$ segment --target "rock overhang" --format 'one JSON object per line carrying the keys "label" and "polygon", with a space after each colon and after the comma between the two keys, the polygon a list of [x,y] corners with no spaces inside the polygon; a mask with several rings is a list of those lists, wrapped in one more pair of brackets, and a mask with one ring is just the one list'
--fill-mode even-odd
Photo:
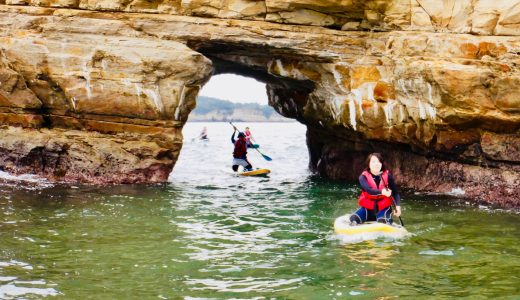
{"label": "rock overhang", "polygon": [[[0,96],[2,120],[7,124],[40,130],[58,128],[105,135],[108,140],[116,136],[135,141],[144,139],[161,147],[148,153],[163,153],[148,162],[148,166],[165,164],[171,170],[182,143],[180,130],[194,106],[197,92],[212,74],[228,72],[246,75],[267,83],[270,104],[282,114],[297,119],[309,127],[308,141],[311,154],[311,167],[327,177],[348,178],[355,176],[357,168],[338,170],[340,165],[356,166],[366,152],[383,149],[394,153],[394,164],[410,155],[419,170],[434,169],[445,163],[466,175],[434,174],[437,186],[444,191],[457,187],[470,188],[478,182],[466,170],[489,172],[491,179],[508,183],[500,187],[507,197],[517,197],[507,189],[518,182],[518,132],[520,121],[517,91],[519,38],[515,36],[484,36],[469,35],[475,30],[464,19],[449,21],[431,2],[421,1],[431,23],[421,26],[419,6],[410,5],[399,22],[395,10],[403,1],[386,1],[388,5],[357,15],[359,26],[342,26],[355,32],[323,28],[326,24],[305,23],[298,13],[293,15],[293,25],[280,25],[276,19],[258,18],[254,21],[209,18],[155,14],[124,13],[125,9],[112,8],[114,13],[51,8],[0,6],[5,25],[1,35],[3,59],[4,91]],[[496,23],[492,33],[508,32],[516,26],[513,18],[502,13],[497,18],[507,20]],[[408,175],[411,171],[401,166],[395,169],[411,187],[426,191],[433,186],[414,182]],[[285,1],[288,9],[310,9],[313,5],[304,1]],[[462,6],[452,8],[474,18]],[[329,6],[322,13],[339,13]],[[137,158],[147,158],[146,154],[131,154]],[[458,178],[450,183],[438,178]],[[16,17],[16,23],[9,23],[9,17]]]}

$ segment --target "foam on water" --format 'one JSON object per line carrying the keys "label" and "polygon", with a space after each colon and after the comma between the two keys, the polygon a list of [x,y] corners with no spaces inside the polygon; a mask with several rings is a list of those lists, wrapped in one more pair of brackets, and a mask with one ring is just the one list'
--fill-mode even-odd
{"label": "foam on water", "polygon": [[36,175],[29,174],[15,175],[2,171],[0,171],[0,182],[17,182],[21,182],[35,184],[42,187],[47,187],[54,186],[47,179],[40,177]]}
{"label": "foam on water", "polygon": [[26,270],[32,270],[33,268],[32,266],[26,263],[15,260],[12,260],[8,262],[4,262],[0,261],[0,268],[9,267],[19,267]]}
{"label": "foam on water", "polygon": [[465,195],[465,192],[462,188],[456,187],[457,188],[453,188],[448,194],[456,196],[461,196]]}
{"label": "foam on water", "polygon": [[[49,296],[55,296],[59,294],[58,291],[53,288],[44,288],[26,287],[18,286],[13,283],[8,284],[0,286],[0,299],[11,299],[15,296],[18,300],[18,297],[23,296],[35,295],[44,297]],[[23,299],[27,299],[24,296]]]}
{"label": "foam on water", "polygon": [[[400,239],[406,238],[412,235],[412,234],[405,230],[401,230],[394,232],[367,232],[351,234],[336,234],[337,239],[344,244],[358,243],[360,242],[374,240],[378,239],[382,239],[386,241],[392,241]],[[345,224],[348,228],[349,220],[349,215],[345,215],[337,218],[335,222],[335,226],[338,226],[338,224]]]}
{"label": "foam on water", "polygon": [[440,255],[449,256],[453,256],[454,254],[453,250],[445,250],[441,251],[431,250],[427,250],[423,251],[420,251],[419,254],[424,255]]}
{"label": "foam on water", "polygon": [[345,244],[359,243],[365,241],[371,241],[380,239],[389,242],[406,238],[412,235],[408,232],[398,232],[394,233],[380,232],[367,232],[369,233],[351,234],[352,235],[337,234],[336,236],[340,243]]}

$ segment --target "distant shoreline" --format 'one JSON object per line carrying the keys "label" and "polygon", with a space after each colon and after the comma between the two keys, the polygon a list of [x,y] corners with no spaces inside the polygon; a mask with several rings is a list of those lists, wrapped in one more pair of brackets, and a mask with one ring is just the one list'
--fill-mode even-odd
{"label": "distant shoreline", "polygon": [[224,100],[211,97],[199,96],[197,99],[196,108],[189,114],[188,121],[192,122],[263,122],[267,123],[274,122],[286,122],[288,123],[296,121],[293,119],[286,118],[277,112],[276,112],[274,108],[268,105],[263,105],[256,103],[234,103],[227,100]]}
{"label": "distant shoreline", "polygon": [[241,122],[246,123],[244,122],[253,123],[288,123],[299,122],[295,119],[290,119],[287,121],[278,121],[280,120],[274,121],[269,121],[243,120],[189,120],[186,122],[191,123],[204,123],[202,122],[209,123],[215,123],[226,122],[224,123],[231,122]]}

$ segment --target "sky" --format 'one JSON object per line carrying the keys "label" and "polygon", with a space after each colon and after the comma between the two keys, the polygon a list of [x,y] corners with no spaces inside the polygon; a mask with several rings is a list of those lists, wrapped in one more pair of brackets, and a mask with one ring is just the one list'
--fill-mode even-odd
{"label": "sky", "polygon": [[264,105],[268,103],[265,84],[257,81],[251,78],[241,76],[233,74],[222,74],[213,76],[208,83],[204,85],[199,95],[217,98],[234,102],[247,103],[256,103]]}

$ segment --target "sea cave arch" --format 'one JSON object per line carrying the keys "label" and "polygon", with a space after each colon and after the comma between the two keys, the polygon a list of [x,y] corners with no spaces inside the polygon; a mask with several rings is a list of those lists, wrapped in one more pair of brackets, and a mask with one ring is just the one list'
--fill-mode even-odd
{"label": "sea cave arch", "polygon": [[312,80],[306,79],[298,79],[279,75],[270,71],[275,68],[274,64],[288,58],[292,64],[296,64],[300,63],[289,56],[286,58],[278,56],[273,57],[266,52],[262,53],[262,49],[252,47],[225,45],[218,44],[219,45],[200,45],[195,49],[211,60],[213,67],[211,76],[223,74],[234,74],[254,79],[267,85],[268,104],[284,117],[295,119],[304,123],[303,110],[307,103],[310,95],[315,90],[315,84]]}
{"label": "sea cave arch", "polygon": [[384,152],[402,186],[422,191],[449,192],[455,189],[464,191],[466,197],[518,208],[520,195],[517,188],[520,181],[519,146],[520,113],[518,107],[519,81],[517,36],[462,35],[458,32],[417,32],[405,26],[397,31],[393,25],[372,31],[372,21],[391,19],[372,13],[370,22],[345,23],[341,30],[333,30],[309,23],[277,24],[262,19],[240,20],[157,14],[130,14],[122,11],[109,13],[52,7],[45,8],[2,5],[3,30],[0,45],[0,170],[16,173],[35,173],[54,180],[74,182],[113,183],[164,182],[173,168],[182,146],[182,128],[195,105],[195,98],[202,85],[214,74],[228,72],[252,77],[267,84],[269,103],[282,115],[306,125],[311,169],[329,178],[355,179],[367,153],[375,151]]}
{"label": "sea cave arch", "polygon": [[[205,80],[206,84],[214,76],[226,74],[233,74],[253,79],[264,84],[266,88],[268,103],[277,113],[286,118],[294,119],[308,127],[308,120],[305,116],[305,112],[311,98],[311,95],[316,87],[316,83],[309,78],[305,78],[296,76],[286,76],[283,65],[286,64],[297,66],[317,60],[315,58],[303,57],[296,59],[296,55],[284,54],[273,55],[273,51],[262,47],[244,44],[238,45],[218,43],[188,43],[189,46],[206,57],[211,60],[212,70],[210,74]],[[311,162],[309,166],[313,169]]]}
{"label": "sea cave arch", "polygon": [[[309,160],[308,165],[311,171],[330,179],[355,180],[364,166],[364,159],[368,153],[376,151],[390,152],[396,149],[402,150],[394,153],[406,153],[410,148],[406,145],[398,145],[370,139],[354,130],[350,124],[346,125],[342,122],[351,118],[346,112],[343,103],[344,99],[337,99],[334,89],[329,90],[330,79],[336,84],[338,73],[334,65],[334,61],[327,58],[302,55],[289,50],[255,45],[227,43],[206,42],[188,42],[189,47],[211,60],[212,66],[212,73],[204,80],[208,80],[213,76],[223,74],[235,74],[251,78],[266,84],[268,99],[268,104],[284,117],[294,119],[303,124],[307,127],[306,141],[309,154]],[[391,159],[400,160],[402,156],[396,156]]]}
{"label": "sea cave arch", "polygon": [[[379,67],[383,62],[372,57],[365,57],[354,60],[344,56],[339,61],[337,57],[306,55],[300,51],[245,43],[191,42],[187,45],[211,60],[213,67],[212,74],[232,73],[254,78],[266,83],[270,105],[283,116],[295,119],[307,127],[307,145],[309,153],[309,168],[327,179],[356,180],[366,163],[365,158],[370,152],[382,152],[403,187],[423,191],[440,191],[446,193],[461,191],[471,198],[485,199],[503,193],[496,189],[473,188],[471,183],[478,179],[470,174],[475,167],[485,176],[501,177],[502,169],[508,165],[486,157],[484,145],[497,138],[509,144],[515,139],[511,136],[486,133],[487,130],[498,132],[484,119],[479,121],[480,130],[473,129],[475,120],[468,121],[448,110],[440,111],[446,98],[453,97],[442,90],[449,88],[443,80],[429,76],[428,66],[418,61],[417,69],[404,71],[392,65]],[[506,118],[498,121],[514,131],[518,124]],[[483,161],[495,167],[479,169]],[[507,195],[506,203],[512,203],[512,198]],[[429,175],[417,178],[417,173]],[[509,196],[515,193],[506,192]]]}

